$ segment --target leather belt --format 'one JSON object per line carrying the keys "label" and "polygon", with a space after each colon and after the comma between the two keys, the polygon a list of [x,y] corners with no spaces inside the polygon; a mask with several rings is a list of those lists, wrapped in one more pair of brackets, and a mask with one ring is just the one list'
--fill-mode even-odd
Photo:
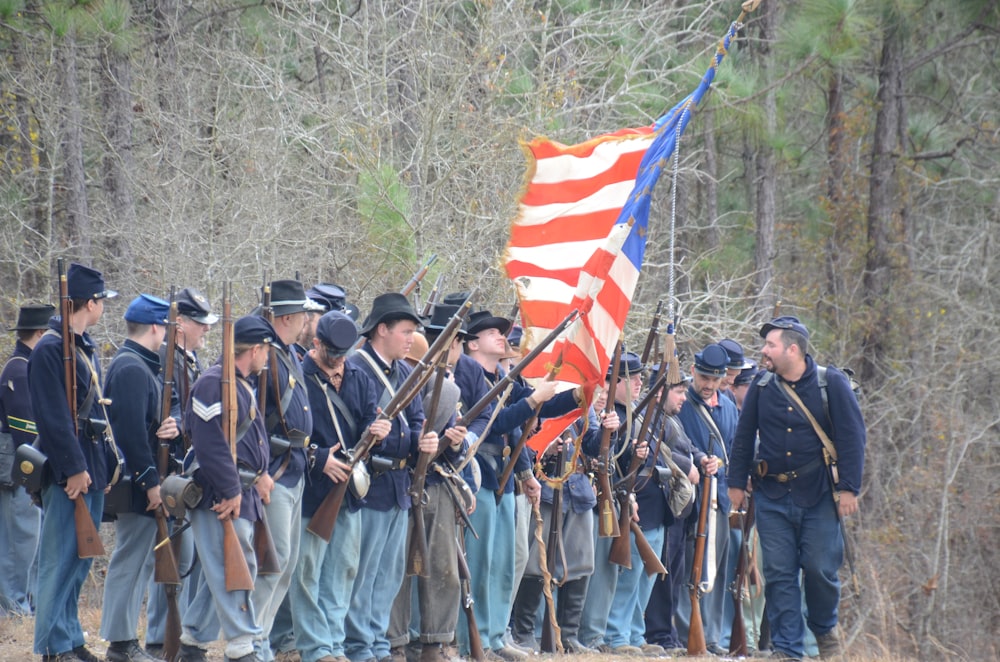
{"label": "leather belt", "polygon": [[757,465],[757,474],[759,478],[773,480],[780,483],[786,483],[811,473],[822,465],[823,459],[820,457],[794,470],[781,473],[767,473],[767,464],[765,460],[760,460]]}

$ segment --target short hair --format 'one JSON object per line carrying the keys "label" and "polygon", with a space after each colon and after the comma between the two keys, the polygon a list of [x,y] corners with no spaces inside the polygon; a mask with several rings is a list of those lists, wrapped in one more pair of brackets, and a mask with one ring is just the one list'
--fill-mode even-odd
{"label": "short hair", "polygon": [[97,301],[91,298],[81,299],[75,298],[70,300],[71,306],[71,314],[75,313],[85,308],[90,301]]}
{"label": "short hair", "polygon": [[17,329],[16,332],[17,339],[23,343],[28,343],[34,335],[40,331],[45,331],[42,329]]}
{"label": "short hair", "polygon": [[126,321],[126,325],[127,335],[130,337],[138,337],[146,334],[153,325],[151,324],[141,323],[129,321]]}
{"label": "short hair", "polygon": [[378,326],[384,324],[390,332],[399,322],[406,320],[413,321],[413,320],[410,316],[402,316],[381,320],[376,324],[366,333],[362,335],[370,340],[376,334]]}
{"label": "short hair", "polygon": [[785,348],[789,347],[791,345],[798,345],[803,356],[808,353],[808,338],[804,335],[792,329],[781,329],[780,337]]}
{"label": "short hair", "polygon": [[234,356],[238,357],[251,349],[256,346],[264,343],[234,343]]}

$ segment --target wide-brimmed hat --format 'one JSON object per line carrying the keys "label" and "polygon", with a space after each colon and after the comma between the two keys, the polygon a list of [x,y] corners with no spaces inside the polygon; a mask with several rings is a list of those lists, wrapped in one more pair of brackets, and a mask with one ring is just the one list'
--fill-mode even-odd
{"label": "wide-brimmed hat", "polygon": [[316,336],[326,348],[327,354],[334,358],[347,354],[356,344],[359,336],[357,327],[352,319],[342,311],[330,311],[321,316],[316,326]]}
{"label": "wide-brimmed hat", "polygon": [[101,271],[76,263],[71,263],[66,275],[67,281],[67,291],[69,298],[76,300],[103,299],[109,299],[118,295],[117,291],[107,289]]}
{"label": "wide-brimmed hat", "polygon": [[177,313],[183,315],[198,323],[209,325],[215,324],[218,321],[219,317],[211,312],[211,307],[207,299],[196,289],[192,287],[186,287],[177,292],[174,299],[177,304]]}
{"label": "wide-brimmed hat", "polygon": [[401,319],[408,319],[420,325],[420,319],[404,295],[397,292],[393,292],[380,295],[373,300],[371,310],[361,327],[360,334],[366,336],[381,323],[386,323]]}
{"label": "wide-brimmed hat", "polygon": [[[460,309],[460,305],[444,304],[438,304],[433,307],[430,318],[423,323],[424,329],[431,335],[437,336],[446,328],[451,319],[456,313]],[[463,321],[459,328],[458,337],[465,339],[469,337],[467,321]]]}
{"label": "wide-brimmed hat", "polygon": [[49,321],[55,313],[55,306],[48,304],[27,304],[19,308],[18,318],[16,325],[10,328],[10,331],[29,330],[40,330],[47,329]]}
{"label": "wide-brimmed hat", "polygon": [[493,328],[499,330],[501,334],[506,336],[511,328],[513,321],[506,318],[494,316],[489,310],[481,310],[471,314],[469,321],[467,333],[474,337],[484,330]]}
{"label": "wide-brimmed hat", "polygon": [[271,308],[275,317],[297,313],[313,311],[318,312],[323,310],[321,306],[307,298],[304,287],[300,281],[290,279],[288,280],[277,280],[271,282]]}

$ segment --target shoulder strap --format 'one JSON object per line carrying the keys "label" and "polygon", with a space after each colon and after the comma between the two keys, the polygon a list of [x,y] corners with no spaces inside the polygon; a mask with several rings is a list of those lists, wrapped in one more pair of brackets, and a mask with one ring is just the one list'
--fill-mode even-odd
{"label": "shoulder strap", "polygon": [[373,373],[381,380],[385,388],[380,399],[378,404],[379,408],[383,409],[395,395],[395,389],[388,379],[384,374],[371,355],[363,349],[359,349],[356,353],[364,359],[368,363],[371,368]]}
{"label": "shoulder strap", "polygon": [[347,440],[340,427],[339,421],[336,412],[339,411],[348,425],[351,441],[354,442],[358,439],[356,423],[346,404],[336,391],[335,389],[331,389],[324,381],[319,378],[318,374],[310,375],[320,387],[326,396],[329,413],[344,452],[348,450]]}
{"label": "shoulder strap", "polygon": [[728,467],[729,463],[728,456],[725,446],[725,442],[721,433],[716,423],[710,413],[706,405],[702,402],[696,402],[695,408],[705,422],[709,429],[710,435],[716,437],[722,450],[724,464]]}

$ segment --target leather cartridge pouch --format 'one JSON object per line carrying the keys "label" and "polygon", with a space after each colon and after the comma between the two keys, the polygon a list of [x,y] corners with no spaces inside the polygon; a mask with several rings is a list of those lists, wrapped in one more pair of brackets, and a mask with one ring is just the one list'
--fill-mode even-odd
{"label": "leather cartridge pouch", "polygon": [[178,519],[184,518],[188,509],[193,509],[202,501],[203,490],[190,476],[172,475],[165,478],[161,483],[160,489],[162,501],[168,513]]}
{"label": "leather cartridge pouch", "polygon": [[34,445],[22,444],[15,452],[15,459],[12,476],[15,483],[22,486],[30,494],[38,494],[47,487],[52,478],[48,465],[47,456]]}

